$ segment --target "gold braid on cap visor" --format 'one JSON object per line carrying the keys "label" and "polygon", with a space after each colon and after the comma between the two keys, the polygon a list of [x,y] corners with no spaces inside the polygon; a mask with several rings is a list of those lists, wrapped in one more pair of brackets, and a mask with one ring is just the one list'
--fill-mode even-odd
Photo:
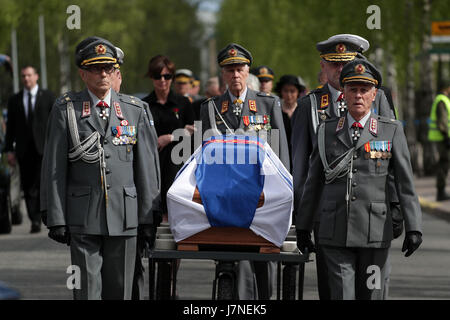
{"label": "gold braid on cap visor", "polygon": [[224,59],[221,63],[220,61],[220,66],[222,66],[229,62],[234,63],[250,63],[250,60],[246,58],[240,57],[230,57],[226,59]]}
{"label": "gold braid on cap visor", "polygon": [[261,74],[256,77],[260,78],[264,77],[273,79],[275,77],[273,75],[269,74]]}
{"label": "gold braid on cap visor", "polygon": [[373,84],[378,85],[378,81],[372,78],[361,76],[353,76],[351,77],[346,77],[342,79],[342,83],[351,82],[369,82]]}
{"label": "gold braid on cap visor", "polygon": [[116,58],[108,57],[96,57],[88,59],[82,61],[81,65],[99,64],[100,63],[117,63],[117,59]]}
{"label": "gold braid on cap visor", "polygon": [[353,61],[357,54],[356,52],[351,52],[349,53],[329,53],[320,55],[320,57],[328,61]]}

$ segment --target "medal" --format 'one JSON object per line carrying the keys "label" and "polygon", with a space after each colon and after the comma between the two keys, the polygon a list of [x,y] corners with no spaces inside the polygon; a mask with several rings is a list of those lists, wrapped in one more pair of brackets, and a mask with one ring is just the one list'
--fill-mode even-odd
{"label": "medal", "polygon": [[381,159],[381,152],[380,151],[376,151],[375,156],[375,157],[379,159],[380,157]]}
{"label": "medal", "polygon": [[376,151],[372,150],[370,152],[370,158],[373,159],[375,158],[375,155]]}
{"label": "medal", "polygon": [[120,122],[121,126],[127,126],[128,125],[128,121],[127,120],[123,120]]}
{"label": "medal", "polygon": [[115,145],[119,145],[120,141],[121,140],[117,137],[115,137],[112,139],[112,143]]}

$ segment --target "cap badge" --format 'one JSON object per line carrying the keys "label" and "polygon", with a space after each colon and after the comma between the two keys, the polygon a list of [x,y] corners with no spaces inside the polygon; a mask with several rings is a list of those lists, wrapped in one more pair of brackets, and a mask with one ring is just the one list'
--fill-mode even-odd
{"label": "cap badge", "polygon": [[260,69],[260,74],[268,74],[268,69],[264,67]]}
{"label": "cap badge", "polygon": [[229,55],[233,57],[237,55],[237,51],[234,49],[230,49],[228,52]]}
{"label": "cap badge", "polygon": [[346,47],[345,45],[341,43],[342,44],[338,44],[336,47],[336,52],[339,53],[345,53],[346,51]]}
{"label": "cap badge", "polygon": [[355,68],[355,72],[358,74],[363,74],[365,72],[365,68],[362,64],[358,64]]}
{"label": "cap badge", "polygon": [[100,44],[95,47],[95,52],[99,55],[105,54],[106,53],[106,49],[104,45]]}

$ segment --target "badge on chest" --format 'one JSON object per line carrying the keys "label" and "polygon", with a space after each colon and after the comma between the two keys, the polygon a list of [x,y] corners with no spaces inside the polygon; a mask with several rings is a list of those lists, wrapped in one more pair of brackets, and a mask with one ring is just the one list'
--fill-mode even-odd
{"label": "badge on chest", "polygon": [[262,130],[271,130],[270,117],[269,115],[253,115],[251,116],[243,116],[242,119],[245,126],[247,128],[251,130],[257,131]]}
{"label": "badge on chest", "polygon": [[392,142],[388,140],[384,141],[373,141],[367,142],[364,146],[365,152],[366,150],[365,158],[368,159],[390,159],[392,156]]}
{"label": "badge on chest", "polygon": [[111,128],[114,137],[111,142],[115,145],[131,145],[136,144],[137,140],[136,135],[136,127],[134,126],[117,126]]}

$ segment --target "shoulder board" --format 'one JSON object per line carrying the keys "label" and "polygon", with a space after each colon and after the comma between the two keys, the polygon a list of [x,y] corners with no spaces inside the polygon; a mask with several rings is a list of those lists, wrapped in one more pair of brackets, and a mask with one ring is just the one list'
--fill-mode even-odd
{"label": "shoulder board", "polygon": [[389,118],[388,117],[380,116],[378,114],[377,118],[380,122],[389,123],[394,123],[399,122],[398,120]]}
{"label": "shoulder board", "polygon": [[267,97],[270,98],[275,99],[275,97],[268,93],[261,92],[257,92],[257,96],[263,97]]}
{"label": "shoulder board", "polygon": [[319,93],[319,94],[323,92],[324,89],[323,86],[319,86],[321,87],[318,87],[310,91],[309,94],[314,94]]}
{"label": "shoulder board", "polygon": [[144,106],[143,105],[143,101],[140,99],[136,97],[124,94],[118,93],[117,94],[117,95],[121,102],[122,102],[140,107]]}
{"label": "shoulder board", "polygon": [[78,93],[70,91],[65,93],[61,96],[58,98],[57,98],[56,102],[59,104],[65,104],[70,101],[74,101],[77,100]]}
{"label": "shoulder board", "polygon": [[211,98],[208,98],[200,104],[203,104],[201,105],[209,103],[210,100],[213,100],[213,98],[209,97]]}

